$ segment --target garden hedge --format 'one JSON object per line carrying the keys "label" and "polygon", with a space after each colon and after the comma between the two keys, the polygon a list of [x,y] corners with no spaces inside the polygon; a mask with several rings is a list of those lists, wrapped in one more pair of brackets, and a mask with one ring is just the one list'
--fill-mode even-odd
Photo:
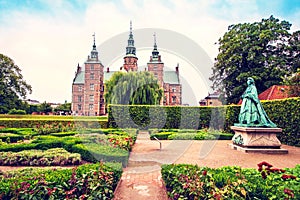
{"label": "garden hedge", "polygon": [[[200,107],[172,106],[161,106],[139,105],[108,105],[108,126],[114,128],[130,128],[147,129],[151,128],[176,129],[200,129],[204,128],[223,129],[228,132],[232,132],[230,128],[233,124],[238,122],[238,117],[240,109],[240,105],[230,105],[215,107],[205,107],[207,106]],[[262,101],[263,106],[270,119],[279,127],[283,129],[283,133],[278,135],[278,137],[281,142],[286,144],[300,146],[300,116],[298,112],[300,105],[300,97],[292,98],[282,100]]]}
{"label": "garden hedge", "polygon": [[34,128],[38,126],[41,126],[54,124],[58,124],[60,123],[65,126],[69,124],[75,124],[75,125],[80,127],[95,128],[107,128],[107,120],[87,119],[79,119],[81,120],[76,119],[64,118],[52,118],[54,119],[48,118],[9,118],[11,117],[5,118],[1,118],[0,116],[0,127],[19,128]]}
{"label": "garden hedge", "polygon": [[122,167],[120,163],[98,163],[96,164],[85,164],[72,169],[47,169],[29,168],[18,171],[0,172],[0,199],[78,199],[113,199],[114,191],[117,186],[117,184],[121,177],[122,171]]}
{"label": "garden hedge", "polygon": [[266,162],[258,163],[258,169],[248,169],[235,166],[231,167],[228,166],[219,168],[200,167],[196,165],[180,164],[162,165],[161,174],[167,189],[168,199],[174,200],[205,199],[217,199],[246,200],[259,199],[263,200],[278,199],[300,199],[300,165],[296,165],[295,168],[289,168],[281,169],[275,168],[270,164]]}

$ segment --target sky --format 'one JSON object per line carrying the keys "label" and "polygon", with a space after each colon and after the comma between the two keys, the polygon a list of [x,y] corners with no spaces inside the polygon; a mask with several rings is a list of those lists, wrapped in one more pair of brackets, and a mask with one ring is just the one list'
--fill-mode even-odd
{"label": "sky", "polygon": [[[32,86],[32,93],[26,97],[43,102],[60,103],[71,102],[72,83],[77,64],[83,65],[92,48],[93,42],[92,34],[96,33],[96,43],[100,59],[105,67],[109,67],[113,70],[117,70],[123,63],[122,58],[125,54],[126,40],[118,46],[124,54],[118,54],[111,60],[102,60],[107,52],[103,52],[101,48],[105,43],[113,43],[116,36],[124,34],[128,35],[130,19],[133,24],[133,34],[139,30],[148,29],[152,31],[157,30],[157,42],[159,51],[166,66],[172,69],[179,63],[182,81],[185,85],[183,89],[183,103],[194,105],[212,91],[209,87],[211,83],[206,81],[211,74],[210,70],[218,53],[217,41],[228,30],[228,26],[233,24],[259,21],[272,15],[277,19],[289,21],[292,25],[291,32],[295,31],[300,29],[300,0],[274,0],[270,1],[262,0],[167,0],[163,1],[157,0],[50,0],[0,0],[0,53],[12,58],[21,69],[24,80]],[[162,36],[159,35],[159,30],[167,30],[171,32],[172,37],[164,39],[178,43],[177,35],[185,36],[186,41],[192,42],[202,49],[202,53],[208,56],[209,62],[191,58],[193,56],[174,50],[172,46],[163,46]],[[151,54],[151,47],[134,35],[135,43],[143,48],[137,49],[138,62],[139,66],[146,65]],[[193,54],[195,49],[189,46],[181,45]],[[187,93],[188,88],[191,88],[192,93]],[[152,35],[148,37],[152,40]]]}

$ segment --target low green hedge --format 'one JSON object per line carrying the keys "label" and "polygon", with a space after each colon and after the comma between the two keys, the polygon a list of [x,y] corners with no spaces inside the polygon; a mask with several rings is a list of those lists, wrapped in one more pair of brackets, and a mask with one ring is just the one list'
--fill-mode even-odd
{"label": "low green hedge", "polygon": [[73,165],[77,165],[81,164],[81,158],[80,154],[74,153],[70,153],[64,149],[60,148],[52,148],[54,149],[49,149],[45,151],[39,150],[26,150],[18,152],[0,152],[0,165],[9,166],[54,166]]}
{"label": "low green hedge", "polygon": [[12,128],[34,128],[38,126],[42,126],[47,125],[56,124],[60,123],[66,126],[66,125],[71,124],[69,123],[74,124],[79,127],[94,128],[107,128],[107,120],[88,119],[84,119],[84,120],[80,119],[72,118],[74,119],[66,118],[53,118],[55,119],[47,118],[43,118],[39,119],[33,118],[0,118],[0,126]]}
{"label": "low green hedge", "polygon": [[90,164],[82,165],[76,168],[70,169],[26,169],[18,171],[4,172],[4,173],[0,171],[0,199],[78,199],[113,199],[114,191],[121,176],[122,172],[122,168],[121,164],[113,163],[115,164],[105,163],[106,164],[98,163],[96,164]]}
{"label": "low green hedge", "polygon": [[0,133],[0,140],[1,140],[8,143],[15,143],[24,139],[24,136],[19,135],[12,133]]}
{"label": "low green hedge", "polygon": [[72,147],[72,152],[75,152],[80,154],[84,160],[91,162],[97,162],[101,161],[106,162],[118,162],[122,163],[122,164],[125,168],[128,164],[129,152],[123,149],[118,148],[106,145],[100,145],[96,143],[87,143],[85,144],[77,144],[73,146]]}
{"label": "low green hedge", "polygon": [[[150,132],[150,139],[154,140],[154,136],[155,137],[160,140],[217,140],[215,139],[222,140],[231,140],[234,134],[230,133],[225,133],[218,131],[210,131],[206,129],[199,130],[185,129],[181,130],[167,129],[152,129]],[[162,131],[167,131],[165,132],[160,132]]]}
{"label": "low green hedge", "polygon": [[180,164],[174,165],[162,165],[161,173],[166,186],[169,199],[177,200],[202,199],[230,199],[234,200],[271,199],[300,199],[300,165],[298,165],[294,168],[284,169],[285,170],[273,168],[266,161],[259,164],[259,170],[253,169],[243,169],[239,167],[229,167],[215,168],[201,167],[194,165]]}
{"label": "low green hedge", "polygon": [[[212,129],[222,129],[226,132],[231,132],[233,131],[229,128],[238,122],[238,117],[240,109],[240,105],[231,105],[215,107],[205,107],[169,106],[129,105],[108,105],[108,123],[109,127],[118,128],[128,128],[149,129],[153,128],[164,129],[200,129],[209,127]],[[262,104],[266,112],[272,121],[279,127],[283,129],[283,133],[278,135],[279,140],[283,143],[291,145],[296,145],[300,146],[300,116],[298,112],[300,105],[300,97],[292,98],[280,100],[266,101],[262,101]]]}

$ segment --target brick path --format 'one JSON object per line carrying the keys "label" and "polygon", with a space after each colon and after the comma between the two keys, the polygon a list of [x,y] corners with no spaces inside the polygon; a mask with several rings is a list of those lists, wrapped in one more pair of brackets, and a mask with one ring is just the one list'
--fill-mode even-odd
{"label": "brick path", "polygon": [[205,166],[215,168],[225,166],[240,166],[244,168],[257,168],[257,164],[262,161],[266,161],[272,164],[276,168],[295,167],[296,164],[300,164],[300,148],[282,145],[282,147],[289,150],[289,153],[284,155],[269,154],[251,153],[245,153],[235,150],[229,148],[228,145],[232,141],[194,141],[180,140],[170,141],[166,140],[162,141],[162,148],[160,151],[160,146],[158,142],[154,140],[150,140],[148,132],[140,132],[130,155],[128,167],[124,169],[119,185],[115,193],[114,200],[150,200],[167,200],[166,191],[162,181],[160,169],[161,164],[182,163],[196,164],[200,166]]}
{"label": "brick path", "polygon": [[114,200],[145,200],[150,198],[153,200],[168,200],[166,192],[161,176],[160,168],[161,164],[173,163],[177,160],[179,155],[182,155],[178,152],[182,151],[184,152],[188,146],[189,146],[190,142],[182,142],[178,143],[176,149],[174,149],[175,145],[168,145],[167,147],[160,150],[160,144],[156,141],[150,140],[148,132],[140,132],[138,136],[135,144],[130,155],[128,167],[124,169],[119,185],[115,193]]}

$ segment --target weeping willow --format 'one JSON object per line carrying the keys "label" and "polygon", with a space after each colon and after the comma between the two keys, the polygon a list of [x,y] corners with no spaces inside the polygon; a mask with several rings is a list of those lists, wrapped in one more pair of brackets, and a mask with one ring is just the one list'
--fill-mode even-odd
{"label": "weeping willow", "polygon": [[106,105],[111,104],[136,105],[156,105],[160,104],[160,102],[163,96],[163,91],[160,87],[157,80],[153,75],[153,74],[149,72],[144,71],[142,72],[127,72],[129,73],[122,72],[118,72],[114,73],[110,79],[105,84],[105,95]]}

